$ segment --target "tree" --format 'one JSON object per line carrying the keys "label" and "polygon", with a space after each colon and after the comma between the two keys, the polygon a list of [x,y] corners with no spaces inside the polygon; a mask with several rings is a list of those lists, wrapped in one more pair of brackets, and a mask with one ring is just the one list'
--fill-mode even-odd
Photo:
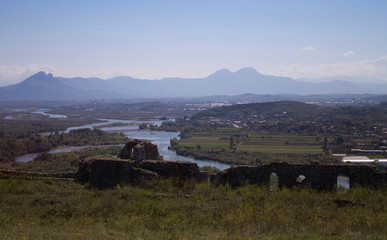
{"label": "tree", "polygon": [[341,136],[340,136],[336,138],[336,144],[338,145],[342,145],[340,144],[344,143],[344,138]]}
{"label": "tree", "polygon": [[327,146],[328,144],[327,137],[324,137],[323,149],[325,153],[326,152],[327,154],[328,147]]}
{"label": "tree", "polygon": [[230,139],[230,149],[233,149],[234,143],[234,136],[231,136]]}

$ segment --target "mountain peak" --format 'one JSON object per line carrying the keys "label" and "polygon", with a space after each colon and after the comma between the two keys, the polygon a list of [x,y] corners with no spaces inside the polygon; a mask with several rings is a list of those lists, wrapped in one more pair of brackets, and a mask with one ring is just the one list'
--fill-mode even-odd
{"label": "mountain peak", "polygon": [[231,75],[232,73],[231,71],[225,68],[221,69],[210,75],[208,76],[211,77],[223,77]]}
{"label": "mountain peak", "polygon": [[52,74],[50,73],[48,73],[48,74],[43,71],[39,71],[41,72],[37,72],[36,74],[32,75],[25,80],[36,79],[52,79],[54,78]]}
{"label": "mountain peak", "polygon": [[84,94],[79,91],[66,85],[56,78],[50,73],[46,73],[41,71],[29,77],[23,81],[17,84],[2,88],[3,92],[1,95],[3,95],[3,99],[16,99],[25,100],[29,99],[36,100],[42,100],[75,99],[80,99]]}
{"label": "mountain peak", "polygon": [[48,74],[43,71],[40,71],[35,74],[29,77],[29,78],[34,77],[48,77],[50,78],[54,76],[50,73],[48,73]]}
{"label": "mountain peak", "polygon": [[231,73],[231,71],[225,68],[223,68],[219,70],[215,73],[221,73],[219,72],[224,73]]}
{"label": "mountain peak", "polygon": [[257,70],[252,67],[247,67],[243,68],[235,72],[235,74],[251,75],[261,75]]}
{"label": "mountain peak", "polygon": [[35,74],[31,76],[38,75],[47,75],[44,71],[40,71]]}
{"label": "mountain peak", "polygon": [[47,84],[51,85],[53,84],[58,85],[62,85],[62,82],[61,82],[55,78],[54,77],[51,73],[48,73],[48,74],[42,71],[39,72],[29,77],[22,82],[17,85],[27,85],[25,84],[31,85],[31,84],[36,86],[39,85],[47,85]]}

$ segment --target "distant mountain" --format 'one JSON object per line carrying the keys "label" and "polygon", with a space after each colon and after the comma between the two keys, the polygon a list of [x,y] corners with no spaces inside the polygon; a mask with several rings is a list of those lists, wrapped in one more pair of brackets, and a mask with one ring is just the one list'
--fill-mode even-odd
{"label": "distant mountain", "polygon": [[335,83],[344,87],[351,85],[351,93],[366,93],[383,94],[387,94],[387,85],[385,80],[379,78],[362,76],[335,76],[331,77],[328,77],[313,79],[304,78],[296,80],[301,81],[312,83],[312,82],[320,84],[324,83],[329,84]]}
{"label": "distant mountain", "polygon": [[19,83],[0,88],[0,99],[3,100],[78,100],[90,98],[93,94],[67,86],[61,81],[57,79],[51,74],[47,74],[43,72],[39,72]]}
{"label": "distant mountain", "polygon": [[[289,94],[298,95],[327,94],[387,94],[387,84],[363,84],[340,80],[316,83],[294,80],[290,78],[265,75],[258,72],[253,68],[249,67],[233,72],[226,69],[222,69],[204,78],[187,79],[181,78],[166,78],[159,80],[146,80],[123,76],[105,80],[97,78],[73,78],[53,77],[52,74],[47,74],[40,72],[28,78],[21,83],[0,88],[0,99],[30,99],[53,100],[102,99],[130,99],[139,98],[143,99],[156,98],[192,98],[219,95],[238,95],[249,93],[256,95],[263,95],[269,98],[270,95],[279,95],[289,97]],[[290,98],[281,98],[278,100],[285,100]]]}
{"label": "distant mountain", "polygon": [[296,94],[300,95],[321,94],[362,94],[366,93],[373,94],[387,94],[387,84],[371,85],[373,84],[362,84],[339,80],[328,82],[315,83],[295,80],[285,77],[280,77],[265,75],[261,74],[251,67],[247,67],[235,72],[232,72],[226,69],[222,69],[212,74],[205,78],[187,79],[181,78],[167,78],[159,80],[143,80],[124,76],[106,80],[94,78],[74,78],[70,79],[62,78],[58,78],[64,83],[72,87],[91,90],[96,90],[113,92],[128,97],[148,98],[169,97],[200,97],[218,95],[238,95],[248,93],[263,95],[266,94]]}
{"label": "distant mountain", "polygon": [[299,81],[314,82],[330,82],[338,80],[343,81],[358,83],[366,83],[364,82],[373,83],[381,83],[385,82],[385,80],[378,78],[374,77],[360,76],[362,75],[356,76],[344,76],[341,75],[337,76],[333,76],[318,78],[311,79],[309,78],[305,78],[295,79]]}

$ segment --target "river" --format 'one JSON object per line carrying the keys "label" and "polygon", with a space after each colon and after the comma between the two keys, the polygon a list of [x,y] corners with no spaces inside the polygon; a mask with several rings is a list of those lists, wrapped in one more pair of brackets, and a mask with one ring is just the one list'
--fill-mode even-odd
{"label": "river", "polygon": [[[121,132],[130,138],[149,140],[158,147],[159,153],[163,156],[164,160],[179,161],[187,161],[195,163],[200,167],[205,166],[211,166],[216,167],[221,170],[228,169],[230,165],[213,161],[197,160],[193,158],[181,156],[174,151],[167,150],[170,145],[170,140],[174,138],[179,138],[179,133],[177,132],[154,131],[146,130],[140,130],[138,125],[142,123],[148,123],[160,126],[163,121],[159,120],[140,121],[134,120],[106,119],[99,119],[100,122],[73,127],[69,127],[63,132],[67,133],[72,130],[86,128],[91,128],[111,124],[128,124],[130,125],[105,127],[99,128],[104,131],[110,131]],[[67,115],[45,113],[50,108],[39,108],[32,113],[46,115],[50,118],[67,118]],[[49,153],[68,152],[78,150],[92,146],[73,147],[63,147],[50,150]],[[17,162],[28,162],[39,154],[29,154],[21,156],[16,159]],[[174,119],[169,119],[170,121],[174,121]]]}
{"label": "river", "polygon": [[45,115],[49,117],[50,118],[67,118],[67,116],[65,115],[57,114],[53,114],[47,113],[45,112],[51,108],[40,108],[36,110],[31,113]]}

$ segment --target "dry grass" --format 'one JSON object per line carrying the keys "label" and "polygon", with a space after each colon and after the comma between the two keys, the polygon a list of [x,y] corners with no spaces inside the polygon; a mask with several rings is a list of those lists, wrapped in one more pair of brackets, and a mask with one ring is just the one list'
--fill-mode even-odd
{"label": "dry grass", "polygon": [[[228,186],[215,187],[207,184],[180,183],[171,179],[154,182],[144,182],[139,186],[117,186],[116,189],[102,191],[89,188],[74,182],[43,179],[8,178],[4,174],[0,178],[0,239],[387,239],[387,189],[375,190],[356,188],[345,193],[325,192],[318,192],[308,189],[296,189],[271,192],[265,187],[250,185],[233,190]],[[352,199],[355,205],[338,206],[333,199]]]}

